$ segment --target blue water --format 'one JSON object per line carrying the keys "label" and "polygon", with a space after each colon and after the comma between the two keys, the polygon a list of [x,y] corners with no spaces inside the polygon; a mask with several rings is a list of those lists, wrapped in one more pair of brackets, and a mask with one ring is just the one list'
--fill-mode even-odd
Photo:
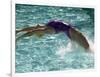
{"label": "blue water", "polygon": [[[60,34],[44,35],[43,37],[39,38],[34,35],[30,37],[26,37],[22,38],[16,42],[16,63],[16,71],[17,73],[34,72],[53,71],[60,71],[76,69],[89,69],[94,68],[94,54],[88,53],[85,52],[85,50],[75,44],[74,45],[75,47],[70,46],[72,45],[70,39],[63,33],[58,33]],[[65,22],[67,22],[71,24],[81,31],[88,39],[90,41],[93,43],[94,41],[94,10],[89,8],[81,8],[63,7],[46,6],[28,5],[20,4],[16,4],[16,29],[22,29],[27,27],[36,26],[36,24],[44,24],[51,20],[58,19],[56,20],[61,20]],[[23,34],[24,33],[20,33],[16,35],[16,38]]]}

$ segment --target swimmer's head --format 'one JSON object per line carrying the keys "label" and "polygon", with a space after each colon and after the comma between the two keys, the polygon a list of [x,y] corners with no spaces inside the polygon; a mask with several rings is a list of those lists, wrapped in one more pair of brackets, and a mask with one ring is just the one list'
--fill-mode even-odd
{"label": "swimmer's head", "polygon": [[66,31],[72,26],[68,24],[58,20],[54,20],[49,22],[45,25],[48,26],[49,26],[53,28],[58,32],[61,31]]}

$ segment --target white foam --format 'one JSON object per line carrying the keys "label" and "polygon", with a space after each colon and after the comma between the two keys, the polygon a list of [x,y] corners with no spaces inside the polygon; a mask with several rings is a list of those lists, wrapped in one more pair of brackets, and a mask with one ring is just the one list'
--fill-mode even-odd
{"label": "white foam", "polygon": [[66,53],[73,51],[72,44],[70,41],[67,45],[68,46],[61,45],[61,46],[56,53],[56,54],[60,56],[60,58],[62,58],[63,59]]}
{"label": "white foam", "polygon": [[88,50],[85,49],[79,45],[75,42],[74,41],[70,41],[67,45],[68,46],[64,46],[63,43],[60,47],[59,49],[58,47],[58,51],[55,53],[60,56],[61,59],[63,59],[66,53],[74,51],[78,51],[81,52],[79,51],[85,52],[86,51],[92,53],[94,53],[94,46],[92,41],[88,39],[87,39],[89,43],[89,47],[90,46]]}

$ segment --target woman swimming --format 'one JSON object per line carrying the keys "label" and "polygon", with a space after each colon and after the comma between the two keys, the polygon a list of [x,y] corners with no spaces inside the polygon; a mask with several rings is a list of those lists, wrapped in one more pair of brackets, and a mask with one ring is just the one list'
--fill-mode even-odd
{"label": "woman swimming", "polygon": [[32,36],[34,34],[40,37],[43,36],[43,35],[49,33],[47,34],[52,34],[56,33],[63,32],[69,37],[69,39],[77,43],[82,47],[86,49],[89,49],[89,44],[85,36],[71,25],[67,23],[65,23],[61,21],[57,20],[54,20],[49,22],[43,26],[37,25],[36,27],[32,27],[26,28],[19,30],[16,31],[16,33],[23,32],[27,32],[25,34],[20,37],[21,39],[21,37]]}

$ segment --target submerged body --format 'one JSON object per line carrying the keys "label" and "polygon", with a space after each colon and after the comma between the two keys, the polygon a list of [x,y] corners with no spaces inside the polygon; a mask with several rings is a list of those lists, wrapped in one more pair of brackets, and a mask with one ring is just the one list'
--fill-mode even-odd
{"label": "submerged body", "polygon": [[44,26],[39,26],[39,25],[35,27],[24,28],[24,29],[16,31],[16,33],[23,32],[27,32],[25,34],[18,38],[29,36],[32,36],[34,34],[40,37],[43,36],[43,35],[48,33],[49,34],[57,33],[62,32],[64,32],[69,38],[70,39],[73,41],[74,41],[84,48],[87,49],[89,49],[89,44],[85,36],[80,32],[74,28],[73,29],[72,25],[59,21],[55,20],[49,22]]}

